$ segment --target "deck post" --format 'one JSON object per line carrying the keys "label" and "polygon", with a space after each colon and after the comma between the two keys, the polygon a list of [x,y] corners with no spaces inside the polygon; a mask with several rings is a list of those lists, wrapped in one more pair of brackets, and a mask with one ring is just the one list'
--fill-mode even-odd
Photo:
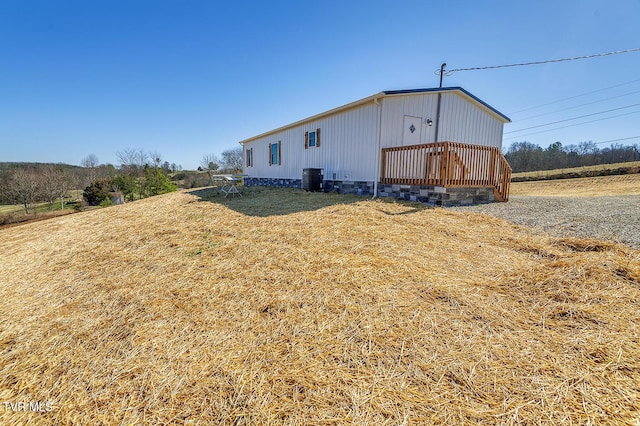
{"label": "deck post", "polygon": [[489,167],[490,165],[489,176],[489,183],[493,186],[495,187],[498,182],[498,180],[495,175],[497,156],[497,148],[494,147],[491,151],[490,162]]}
{"label": "deck post", "polygon": [[381,163],[381,180],[380,178],[381,183],[385,183],[386,177],[386,158],[387,154],[386,149],[382,148]]}
{"label": "deck post", "polygon": [[451,167],[450,168],[449,143],[447,142],[443,143],[442,160],[440,178],[442,182],[442,186],[448,186],[449,182],[449,175]]}

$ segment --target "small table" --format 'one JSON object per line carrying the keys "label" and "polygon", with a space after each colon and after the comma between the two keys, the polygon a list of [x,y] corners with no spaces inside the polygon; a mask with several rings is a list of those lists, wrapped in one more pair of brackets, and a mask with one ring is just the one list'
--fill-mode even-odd
{"label": "small table", "polygon": [[223,184],[219,188],[220,191],[225,194],[224,198],[227,198],[230,194],[242,196],[237,186],[240,180],[232,176],[226,175],[216,175],[218,176],[213,176],[213,180],[218,183]]}
{"label": "small table", "polygon": [[238,180],[234,178],[231,177],[226,180],[221,189],[222,192],[225,193],[225,198],[230,194],[242,196],[240,192],[237,187]]}

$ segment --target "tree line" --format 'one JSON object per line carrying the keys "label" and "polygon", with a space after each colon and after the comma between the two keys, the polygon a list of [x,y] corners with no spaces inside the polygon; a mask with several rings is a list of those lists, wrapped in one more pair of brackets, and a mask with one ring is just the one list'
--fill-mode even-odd
{"label": "tree line", "polygon": [[0,204],[15,204],[22,205],[26,214],[36,211],[35,203],[47,202],[49,210],[53,210],[54,203],[60,199],[60,208],[64,208],[64,200],[69,190],[77,187],[81,174],[81,168],[62,164],[20,163],[2,163],[0,167]]}
{"label": "tree line", "polygon": [[83,192],[83,198],[90,205],[107,205],[112,203],[112,195],[116,193],[121,194],[126,200],[131,201],[174,191],[178,188],[171,180],[169,175],[177,170],[179,166],[169,164],[167,160],[163,162],[160,154],[156,152],[149,152],[139,149],[126,149],[116,154],[120,164],[118,169],[111,165],[101,166],[95,166],[97,163],[91,155],[83,159],[82,164],[89,174],[90,183]]}
{"label": "tree line", "polygon": [[200,162],[199,172],[206,172],[207,180],[199,184],[194,173],[183,171],[182,166],[164,161],[158,152],[139,149],[126,149],[116,153],[119,165],[101,164],[96,155],[90,154],[83,158],[79,166],[62,164],[24,163],[0,163],[0,204],[17,204],[23,207],[25,214],[37,213],[37,205],[46,201],[49,210],[65,208],[65,200],[71,190],[81,190],[82,196],[79,207],[85,205],[110,205],[115,195],[121,196],[123,201],[131,201],[172,191],[177,189],[176,181],[184,180],[189,174],[191,181],[186,183],[189,187],[202,186],[212,182],[212,175],[219,173],[240,173],[243,167],[243,154],[242,147],[222,151],[221,158],[214,154],[205,154]]}
{"label": "tree line", "polygon": [[626,146],[619,144],[612,144],[608,147],[600,148],[593,141],[587,141],[565,146],[560,142],[555,142],[545,149],[535,144],[525,141],[521,142],[513,142],[504,155],[514,172],[523,172],[569,168],[602,164],[609,164],[636,161],[640,161],[640,144]]}
{"label": "tree line", "polygon": [[26,214],[37,213],[37,204],[47,202],[49,210],[53,210],[55,204],[62,210],[65,206],[65,199],[70,191],[74,189],[82,190],[83,199],[80,207],[85,203],[90,205],[109,204],[113,193],[121,193],[124,198],[130,201],[172,191],[178,187],[171,181],[169,175],[182,169],[181,166],[164,161],[159,153],[135,149],[127,149],[116,153],[120,163],[118,167],[111,164],[101,164],[95,155],[91,154],[82,159],[81,167],[64,164],[22,163],[0,163],[0,204],[21,204]]}

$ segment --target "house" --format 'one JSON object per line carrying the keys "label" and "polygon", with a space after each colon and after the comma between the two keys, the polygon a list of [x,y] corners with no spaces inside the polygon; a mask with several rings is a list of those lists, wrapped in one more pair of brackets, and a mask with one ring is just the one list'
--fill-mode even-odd
{"label": "house", "polygon": [[511,169],[501,153],[501,149],[504,124],[510,122],[509,118],[461,87],[385,91],[241,141],[243,147],[245,184],[249,186],[258,185],[290,187],[303,187],[303,173],[310,171],[321,175],[322,190],[367,195],[387,196],[441,205],[467,204],[497,200],[507,201]]}

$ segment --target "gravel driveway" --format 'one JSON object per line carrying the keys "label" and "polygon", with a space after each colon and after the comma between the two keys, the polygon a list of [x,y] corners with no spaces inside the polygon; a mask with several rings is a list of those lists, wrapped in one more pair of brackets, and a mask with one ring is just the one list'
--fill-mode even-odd
{"label": "gravel driveway", "polygon": [[566,237],[571,236],[616,241],[630,246],[636,249],[640,249],[640,195],[624,195],[622,196],[568,197],[512,196],[507,203],[495,203],[465,207],[454,207],[453,210],[462,211],[468,211],[489,214],[517,224],[531,227],[559,237]]}

